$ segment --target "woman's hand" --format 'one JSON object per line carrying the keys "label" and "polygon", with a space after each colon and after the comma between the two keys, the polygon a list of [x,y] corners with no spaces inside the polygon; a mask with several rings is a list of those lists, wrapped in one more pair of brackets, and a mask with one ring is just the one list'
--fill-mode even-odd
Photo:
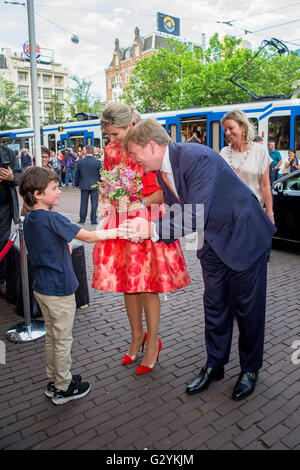
{"label": "woman's hand", "polygon": [[275,223],[274,214],[272,209],[268,210],[266,210],[266,213],[274,225],[275,225]]}
{"label": "woman's hand", "polygon": [[100,199],[98,205],[98,212],[100,217],[102,218],[106,217],[112,206],[108,199]]}

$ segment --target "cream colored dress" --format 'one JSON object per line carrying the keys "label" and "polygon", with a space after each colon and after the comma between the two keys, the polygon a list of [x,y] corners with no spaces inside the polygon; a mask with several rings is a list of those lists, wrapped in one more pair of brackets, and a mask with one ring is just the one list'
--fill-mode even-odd
{"label": "cream colored dress", "polygon": [[224,147],[221,151],[220,154],[248,187],[253,191],[262,205],[264,203],[260,187],[260,183],[261,177],[267,169],[272,161],[266,148],[261,144],[251,142],[249,151],[243,152],[236,152],[229,146]]}

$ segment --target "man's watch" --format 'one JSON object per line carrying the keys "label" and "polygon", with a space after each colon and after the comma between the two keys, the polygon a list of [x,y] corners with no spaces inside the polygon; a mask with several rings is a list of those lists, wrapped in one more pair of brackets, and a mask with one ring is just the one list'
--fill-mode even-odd
{"label": "man's watch", "polygon": [[141,198],[139,201],[141,205],[141,208],[144,209],[146,208],[146,203],[144,198]]}

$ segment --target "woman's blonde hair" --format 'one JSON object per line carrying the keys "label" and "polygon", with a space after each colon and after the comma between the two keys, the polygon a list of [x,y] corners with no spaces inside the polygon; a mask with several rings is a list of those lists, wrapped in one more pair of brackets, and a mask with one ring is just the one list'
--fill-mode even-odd
{"label": "woman's blonde hair", "polygon": [[113,126],[118,128],[127,129],[130,124],[134,125],[141,120],[141,116],[135,108],[124,103],[112,103],[108,105],[103,109],[101,119],[101,127],[104,129],[109,126]]}
{"label": "woman's blonde hair", "polygon": [[221,123],[222,127],[226,120],[233,120],[238,123],[238,125],[244,129],[243,137],[246,142],[252,141],[255,137],[256,134],[254,128],[253,124],[250,122],[246,115],[243,111],[238,109],[235,109],[225,114],[221,121]]}

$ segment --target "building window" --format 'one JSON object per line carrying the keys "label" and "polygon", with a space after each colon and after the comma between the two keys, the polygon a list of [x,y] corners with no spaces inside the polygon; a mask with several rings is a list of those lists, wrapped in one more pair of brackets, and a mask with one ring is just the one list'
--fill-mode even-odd
{"label": "building window", "polygon": [[50,84],[51,82],[51,75],[44,75],[43,73],[43,83],[46,84]]}
{"label": "building window", "polygon": [[52,95],[52,89],[50,88],[44,88],[43,91],[43,98],[46,99],[51,99]]}
{"label": "building window", "polygon": [[136,46],[135,50],[135,54],[137,58],[140,54],[140,50],[138,46]]}
{"label": "building window", "polygon": [[115,76],[115,84],[116,88],[117,86],[121,86],[122,85],[121,78],[120,74],[119,74]]}
{"label": "building window", "polygon": [[130,81],[130,74],[129,70],[126,70],[125,73],[125,83],[129,83]]}
{"label": "building window", "polygon": [[107,81],[107,86],[110,91],[111,88],[111,79],[108,78]]}
{"label": "building window", "polygon": [[26,82],[28,78],[28,74],[29,73],[25,72],[18,71],[18,81],[21,82]]}
{"label": "building window", "polygon": [[55,95],[57,96],[58,100],[63,100],[64,96],[63,95],[63,90],[61,90],[55,89]]}
{"label": "building window", "polygon": [[44,106],[44,114],[48,114],[50,112],[51,108],[50,103],[45,103]]}
{"label": "building window", "polygon": [[21,98],[28,98],[29,94],[29,87],[27,86],[19,85],[19,94]]}
{"label": "building window", "polygon": [[63,87],[63,77],[59,76],[55,76],[54,79],[55,86],[62,87]]}

